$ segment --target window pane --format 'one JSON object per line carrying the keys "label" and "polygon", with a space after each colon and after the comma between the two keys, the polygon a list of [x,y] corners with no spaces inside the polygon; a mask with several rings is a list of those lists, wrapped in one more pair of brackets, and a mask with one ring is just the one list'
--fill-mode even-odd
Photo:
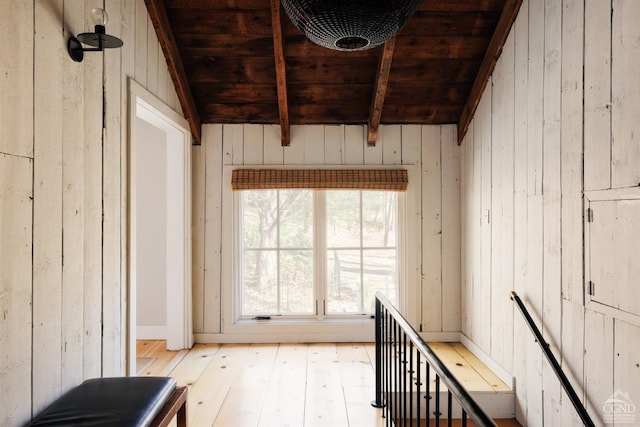
{"label": "window pane", "polygon": [[276,248],[277,224],[277,192],[269,190],[259,190],[257,191],[247,191],[242,193],[243,211],[243,216],[242,220],[244,248]]}
{"label": "window pane", "polygon": [[314,297],[313,274],[313,254],[312,250],[304,250],[302,251],[282,251],[280,258],[280,306],[278,314],[315,314]]}
{"label": "window pane", "polygon": [[242,315],[259,314],[267,314],[276,313],[277,309],[277,251],[266,251],[246,250],[243,252],[242,309]]}
{"label": "window pane", "polygon": [[396,247],[396,228],[397,194],[394,192],[374,191],[362,191],[363,205],[363,243],[364,247]]}
{"label": "window pane", "polygon": [[337,191],[326,191],[326,207],[327,246],[330,248],[349,248],[360,247],[360,191],[335,190]]}
{"label": "window pane", "polygon": [[363,250],[363,261],[364,267],[363,271],[364,291],[364,310],[368,313],[374,313],[374,301],[376,292],[381,292],[395,305],[397,305],[397,273],[396,250],[384,249],[380,250]]}
{"label": "window pane", "polygon": [[279,192],[280,208],[280,248],[312,248],[313,242],[313,193],[309,190],[283,190]]}
{"label": "window pane", "polygon": [[[322,191],[319,196],[313,190],[254,190],[241,192],[242,213],[241,228],[243,245],[242,249],[240,294],[241,315],[249,317],[257,315],[312,316],[316,313],[316,299],[325,299],[324,314],[330,316],[371,314],[374,310],[374,294],[379,291],[384,293],[393,303],[397,304],[398,283],[397,264],[397,220],[398,198],[396,192],[336,190]],[[315,283],[316,275],[314,271],[316,261],[326,269],[326,283]],[[315,200],[322,200],[326,210],[320,213],[320,225],[314,217],[316,211]],[[326,238],[315,239],[314,225],[319,225]]]}
{"label": "window pane", "polygon": [[362,313],[361,271],[360,250],[341,250],[331,249],[327,251],[327,292],[326,307],[327,313],[333,314],[350,313]]}

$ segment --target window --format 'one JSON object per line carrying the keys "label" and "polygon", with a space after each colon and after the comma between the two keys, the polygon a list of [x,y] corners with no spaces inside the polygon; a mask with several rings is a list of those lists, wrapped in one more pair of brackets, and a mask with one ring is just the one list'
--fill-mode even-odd
{"label": "window", "polygon": [[239,193],[242,198],[242,210],[241,233],[242,239],[241,288],[240,292],[242,315],[309,315],[314,313],[314,309],[313,204],[313,193],[308,190],[258,190]]}
{"label": "window", "polygon": [[239,317],[247,319],[263,316],[290,318],[333,318],[369,315],[373,313],[375,292],[382,291],[394,302],[398,300],[398,214],[399,192],[393,191],[285,189],[266,189],[238,191],[240,258],[238,289],[238,300]]}

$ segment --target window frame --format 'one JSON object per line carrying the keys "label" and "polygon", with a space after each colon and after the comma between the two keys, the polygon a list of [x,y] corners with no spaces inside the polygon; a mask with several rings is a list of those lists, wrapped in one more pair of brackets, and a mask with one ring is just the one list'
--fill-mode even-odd
{"label": "window frame", "polygon": [[[312,310],[306,313],[278,314],[267,312],[252,313],[248,314],[244,313],[245,291],[242,281],[244,268],[243,264],[248,251],[275,251],[279,270],[281,253],[297,248],[283,248],[278,243],[276,247],[262,248],[247,248],[243,245],[244,239],[244,224],[237,221],[235,225],[238,229],[238,239],[234,241],[238,247],[237,254],[234,258],[240,265],[234,270],[236,274],[233,278],[235,289],[235,308],[238,321],[256,320],[259,316],[276,316],[269,319],[275,321],[313,319],[319,320],[332,319],[360,319],[373,316],[374,312],[367,312],[363,310],[345,313],[329,311],[329,277],[327,273],[327,268],[329,261],[328,251],[330,250],[327,240],[327,227],[329,218],[327,210],[328,206],[328,193],[342,191],[357,192],[359,196],[359,245],[350,247],[339,247],[338,250],[347,250],[359,252],[360,256],[359,271],[361,292],[360,299],[362,305],[365,291],[362,283],[365,274],[363,267],[364,253],[368,251],[383,250],[393,250],[396,255],[395,271],[396,295],[387,297],[392,300],[399,299],[401,257],[399,247],[403,238],[399,233],[401,218],[400,214],[403,192],[387,190],[378,190],[332,189],[328,190],[308,189],[311,196],[311,209],[313,217],[313,238],[310,248],[299,248],[304,250],[311,249],[313,256],[313,282],[312,293],[313,297]],[[395,235],[394,244],[386,247],[367,246],[364,242],[363,230],[364,210],[364,192],[382,191],[388,193],[395,194]],[[278,208],[277,217],[280,222],[280,209],[281,191],[292,191],[288,189],[260,190],[250,190],[236,191],[234,196],[237,200],[234,218],[244,218],[244,193],[250,191],[275,191]]]}
{"label": "window frame", "polygon": [[[243,206],[241,202],[242,191],[234,192],[234,226],[236,230],[237,239],[234,239],[235,251],[234,261],[238,264],[234,270],[233,282],[234,290],[234,305],[237,321],[255,321],[255,316],[272,316],[268,313],[242,314],[242,286],[240,282],[243,268],[242,262],[243,258],[243,246],[240,242],[244,241],[242,234],[242,227],[237,221],[238,217],[244,217]],[[311,189],[312,208],[314,216],[314,233],[312,241],[311,250],[313,254],[314,276],[313,295],[317,295],[317,279],[318,259],[315,253],[315,242],[316,237],[315,230],[317,226],[317,219],[315,213],[315,206],[317,197],[314,191]],[[271,320],[281,320],[285,319],[298,320],[317,319],[317,313],[299,314],[285,315]],[[276,248],[254,248],[254,250],[276,251],[278,260],[282,253],[291,250],[306,250],[309,248],[283,248],[279,246]],[[281,213],[279,208],[280,202],[279,194],[277,199],[278,209],[278,222]],[[272,191],[281,191],[275,189]],[[277,239],[279,240],[279,231]]]}
{"label": "window frame", "polygon": [[[238,261],[241,248],[237,243],[241,237],[236,216],[240,200],[231,189],[231,172],[236,169],[252,169],[256,166],[225,165],[223,169],[222,183],[221,232],[220,317],[221,333],[205,334],[210,342],[296,342],[302,340],[306,342],[371,342],[374,338],[373,319],[368,316],[353,318],[332,317],[319,320],[315,318],[305,319],[280,319],[276,321],[250,320],[240,319],[237,305],[239,288],[235,283],[240,265]],[[396,169],[400,167],[408,171],[409,183],[406,192],[400,192],[398,199],[398,237],[397,248],[399,261],[398,266],[398,308],[411,324],[417,324],[421,305],[421,292],[420,251],[421,241],[419,217],[421,206],[420,187],[420,169],[413,165],[350,165],[346,166],[276,165],[272,168],[292,169],[323,169]]]}

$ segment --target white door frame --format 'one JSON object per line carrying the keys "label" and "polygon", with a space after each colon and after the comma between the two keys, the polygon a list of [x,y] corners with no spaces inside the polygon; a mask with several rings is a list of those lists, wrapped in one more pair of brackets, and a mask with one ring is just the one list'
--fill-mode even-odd
{"label": "white door frame", "polygon": [[127,374],[135,375],[136,363],[136,238],[136,121],[141,118],[167,133],[168,137],[181,143],[183,163],[177,167],[183,174],[184,211],[175,213],[183,219],[184,227],[178,239],[182,240],[182,248],[169,248],[178,250],[178,256],[183,255],[182,283],[167,284],[167,346],[173,350],[190,348],[193,344],[192,303],[191,232],[191,135],[187,120],[180,115],[132,79],[128,80],[129,95],[129,135],[127,197],[128,234],[127,243],[128,262],[127,277]]}

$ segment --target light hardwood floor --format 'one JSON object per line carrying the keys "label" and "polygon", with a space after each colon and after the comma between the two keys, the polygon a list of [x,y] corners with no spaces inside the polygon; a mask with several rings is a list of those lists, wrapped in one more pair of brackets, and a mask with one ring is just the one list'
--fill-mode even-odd
{"label": "light hardwood floor", "polygon": [[[380,411],[369,404],[374,399],[375,381],[374,371],[375,359],[375,348],[373,343],[358,344],[344,343],[301,344],[197,344],[189,351],[167,351],[165,341],[137,341],[138,375],[174,376],[180,386],[189,386],[188,405],[189,426],[194,427],[379,427],[385,425]],[[489,391],[508,391],[508,387],[459,343],[430,343],[432,348],[468,390]]]}
{"label": "light hardwood floor", "polygon": [[139,375],[167,375],[176,378],[179,385],[189,386],[188,411],[189,425],[193,427],[275,427],[279,426],[304,427],[320,426],[327,427],[374,427],[384,425],[379,409],[374,408],[369,404],[374,398],[374,344],[260,344],[240,345],[196,344],[190,352],[168,352],[164,341],[139,341],[137,357],[144,359]]}

